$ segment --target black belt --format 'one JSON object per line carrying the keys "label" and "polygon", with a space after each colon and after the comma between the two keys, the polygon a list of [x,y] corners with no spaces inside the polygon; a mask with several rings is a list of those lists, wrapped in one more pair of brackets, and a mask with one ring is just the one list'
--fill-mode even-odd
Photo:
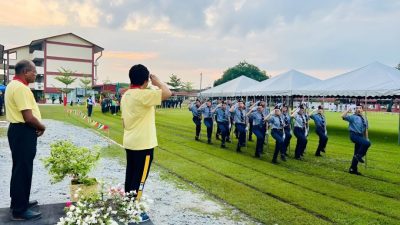
{"label": "black belt", "polygon": [[276,130],[281,131],[284,129],[282,128],[272,128],[272,130]]}

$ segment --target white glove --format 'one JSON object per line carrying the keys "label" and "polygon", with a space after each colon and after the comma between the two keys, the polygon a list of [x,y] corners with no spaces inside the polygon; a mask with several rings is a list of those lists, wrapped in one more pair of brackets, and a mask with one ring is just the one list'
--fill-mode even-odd
{"label": "white glove", "polygon": [[248,131],[248,127],[246,127],[245,129],[246,133]]}
{"label": "white glove", "polygon": [[229,129],[231,129],[231,124],[229,124]]}

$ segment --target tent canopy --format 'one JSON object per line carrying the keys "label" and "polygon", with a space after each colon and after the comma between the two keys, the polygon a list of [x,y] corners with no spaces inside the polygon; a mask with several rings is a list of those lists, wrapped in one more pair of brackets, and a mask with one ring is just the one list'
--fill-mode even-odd
{"label": "tent canopy", "polygon": [[262,82],[257,85],[248,87],[242,91],[248,96],[286,96],[291,95],[298,90],[300,90],[305,86],[312,83],[317,83],[321,82],[321,80],[293,69],[286,72],[278,75],[270,79],[266,80]]}
{"label": "tent canopy", "polygon": [[258,81],[254,80],[243,75],[227,82],[207,90],[200,93],[201,96],[208,97],[229,97],[245,95],[243,93],[243,89],[250,86],[253,86],[259,83]]}
{"label": "tent canopy", "polygon": [[360,68],[334,77],[323,81],[321,83],[308,85],[302,90],[297,93],[298,95],[317,96],[340,96],[363,97],[368,96],[368,97],[391,96],[400,95],[400,71],[394,68],[378,62],[375,62]]}

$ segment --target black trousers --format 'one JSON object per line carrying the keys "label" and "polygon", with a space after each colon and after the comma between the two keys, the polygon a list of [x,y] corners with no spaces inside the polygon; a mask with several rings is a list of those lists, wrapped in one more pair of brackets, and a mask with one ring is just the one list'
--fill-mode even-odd
{"label": "black trousers", "polygon": [[284,144],[283,129],[271,129],[271,135],[275,140],[276,142],[274,154],[272,158],[276,160],[278,156],[279,152],[281,153],[282,157],[284,156],[286,152],[285,153]]}
{"label": "black trousers", "polygon": [[132,150],[126,149],[126,154],[127,164],[126,168],[125,187],[125,192],[136,191],[138,200],[141,198],[145,183],[148,176],[153,158],[153,153],[154,149],[138,150]]}
{"label": "black trousers", "polygon": [[249,118],[249,135],[248,140],[251,141],[252,140],[253,126],[253,119],[251,118]]}
{"label": "black trousers", "polygon": [[364,137],[363,134],[356,133],[354,132],[350,132],[350,137],[351,141],[355,144],[354,150],[354,154],[350,168],[351,168],[356,171],[358,170],[357,165],[358,167],[358,161],[356,157],[357,155],[361,157],[363,157],[365,156],[367,152],[369,147],[371,146],[371,142]]}
{"label": "black trousers", "polygon": [[325,150],[328,140],[328,138],[326,134],[325,135],[325,130],[326,129],[322,128],[317,127],[316,130],[316,132],[319,137],[319,144],[316,151],[316,154],[320,154],[320,152]]}
{"label": "black trousers", "polygon": [[89,105],[87,106],[88,112],[88,117],[91,117],[93,108],[93,105]]}
{"label": "black trousers", "polygon": [[306,148],[307,144],[307,139],[305,135],[305,129],[303,128],[298,127],[294,127],[294,135],[296,136],[297,140],[297,142],[295,150],[295,158],[300,158],[301,154],[302,156]]}
{"label": "black trousers", "polygon": [[192,119],[196,126],[196,136],[197,138],[200,134],[201,130],[201,118],[196,116],[194,116],[193,119]]}
{"label": "black trousers", "polygon": [[21,123],[11,123],[8,130],[8,139],[13,161],[10,189],[11,204],[11,208],[13,208],[13,214],[17,215],[27,210],[29,201],[31,188],[33,168],[33,161],[36,155],[37,137],[36,130],[28,125]]}
{"label": "black trousers", "polygon": [[204,121],[204,123],[207,128],[207,136],[208,140],[211,140],[213,126],[213,122],[212,118],[204,118],[203,123]]}

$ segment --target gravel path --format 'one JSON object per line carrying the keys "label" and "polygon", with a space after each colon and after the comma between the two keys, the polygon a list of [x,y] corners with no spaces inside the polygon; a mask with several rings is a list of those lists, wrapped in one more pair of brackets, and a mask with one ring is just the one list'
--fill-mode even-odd
{"label": "gravel path", "polygon": [[[145,190],[144,195],[151,196],[152,202],[150,206],[149,214],[154,224],[169,224],[173,225],[184,224],[257,224],[252,221],[247,220],[245,215],[220,202],[211,200],[202,193],[198,191],[190,191],[178,188],[175,183],[169,182],[160,178],[160,172],[153,170],[150,173]],[[50,184],[50,178],[40,159],[49,155],[50,149],[50,144],[56,140],[68,139],[78,146],[92,146],[97,145],[105,148],[108,144],[106,139],[100,136],[91,130],[78,127],[61,122],[52,120],[44,120],[47,129],[44,135],[38,139],[38,151],[34,163],[34,171],[31,195],[31,199],[38,199],[41,204],[52,203],[60,203],[65,202],[68,198],[69,192],[68,179],[56,184]],[[0,208],[9,207],[9,184],[11,173],[12,161],[7,139],[6,137],[0,135]],[[124,166],[119,163],[116,159],[102,158],[93,172],[93,176],[114,184],[123,183],[125,172]],[[4,131],[5,123],[0,122],[0,128]]]}

